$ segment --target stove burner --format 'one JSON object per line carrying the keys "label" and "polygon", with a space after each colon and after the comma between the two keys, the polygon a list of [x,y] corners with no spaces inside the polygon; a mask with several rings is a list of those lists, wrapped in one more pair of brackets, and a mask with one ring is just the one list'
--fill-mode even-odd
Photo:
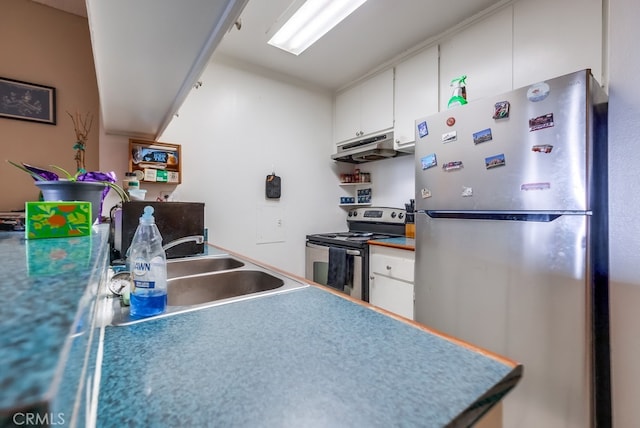
{"label": "stove burner", "polygon": [[373,238],[373,236],[354,236],[356,237],[351,237],[347,238],[348,240],[355,241],[361,241],[365,242]]}
{"label": "stove burner", "polygon": [[339,232],[337,233],[331,233],[323,234],[320,236],[331,238],[358,238],[365,237],[369,238],[374,234],[370,232]]}
{"label": "stove burner", "polygon": [[375,233],[371,232],[338,232],[334,233],[329,233],[314,235],[312,235],[308,238],[312,239],[314,238],[322,239],[328,242],[332,241],[336,243],[342,242],[365,243],[370,240],[375,239],[381,239],[391,237],[397,235]]}

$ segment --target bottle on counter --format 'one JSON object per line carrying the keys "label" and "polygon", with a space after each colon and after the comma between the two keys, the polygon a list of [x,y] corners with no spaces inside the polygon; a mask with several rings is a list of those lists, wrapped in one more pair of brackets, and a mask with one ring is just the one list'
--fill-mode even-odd
{"label": "bottle on counter", "polygon": [[125,191],[132,190],[137,190],[140,188],[140,184],[138,179],[135,173],[133,172],[125,172],[125,177],[123,181],[123,188]]}
{"label": "bottle on counter", "polygon": [[135,233],[127,255],[127,260],[132,280],[130,296],[130,315],[135,318],[146,317],[165,312],[167,301],[167,268],[166,255],[162,245],[162,237],[155,223],[155,219],[153,215],[154,210],[153,206],[146,206]]}

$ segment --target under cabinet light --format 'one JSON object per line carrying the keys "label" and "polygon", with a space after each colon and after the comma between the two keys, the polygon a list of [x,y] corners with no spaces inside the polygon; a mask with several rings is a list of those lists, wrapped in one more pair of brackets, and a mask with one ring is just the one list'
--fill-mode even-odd
{"label": "under cabinet light", "polygon": [[296,55],[300,54],[363,4],[367,0],[307,0],[297,10],[271,38],[267,43]]}

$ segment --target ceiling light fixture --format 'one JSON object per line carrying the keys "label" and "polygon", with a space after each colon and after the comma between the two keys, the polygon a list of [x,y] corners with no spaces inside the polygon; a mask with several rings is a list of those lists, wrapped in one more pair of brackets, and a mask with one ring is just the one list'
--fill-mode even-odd
{"label": "ceiling light fixture", "polygon": [[[297,9],[291,7],[287,12],[296,10],[267,43],[296,55],[300,54],[363,4],[367,0],[308,0]],[[281,20],[288,19],[286,11]]]}

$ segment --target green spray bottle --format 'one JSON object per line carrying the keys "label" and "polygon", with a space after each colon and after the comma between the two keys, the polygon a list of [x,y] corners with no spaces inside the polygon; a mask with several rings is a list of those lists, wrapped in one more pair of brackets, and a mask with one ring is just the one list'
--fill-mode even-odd
{"label": "green spray bottle", "polygon": [[466,95],[466,81],[467,75],[462,76],[451,80],[450,85],[453,89],[452,94],[448,102],[448,108],[450,108],[461,105],[467,104]]}

